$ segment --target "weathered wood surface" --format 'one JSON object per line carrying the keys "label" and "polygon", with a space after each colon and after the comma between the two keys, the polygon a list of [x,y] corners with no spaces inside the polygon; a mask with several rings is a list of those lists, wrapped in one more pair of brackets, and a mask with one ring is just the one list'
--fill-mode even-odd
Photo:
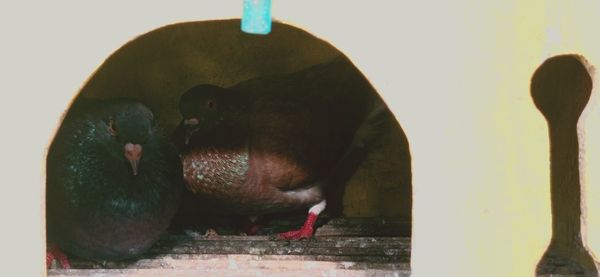
{"label": "weathered wood surface", "polygon": [[[354,262],[345,260],[346,256],[341,256],[338,261],[322,259],[322,257],[316,256],[263,255],[242,255],[238,254],[226,255],[202,254],[165,254],[152,257],[144,258],[128,263],[126,267],[122,268],[115,268],[110,266],[119,265],[117,266],[125,265],[125,263],[118,264],[112,263],[103,264],[78,261],[74,263],[74,267],[93,265],[97,269],[151,269],[155,268],[164,269],[184,269],[193,270],[200,269],[209,270],[255,268],[270,269],[287,269],[294,270],[318,268],[357,270],[408,270],[408,263],[364,262],[366,261]],[[55,272],[66,271],[64,270],[55,270]],[[76,268],[79,269],[91,269],[89,268]]]}
{"label": "weathered wood surface", "polygon": [[[48,271],[49,276],[410,276],[410,237],[390,236],[399,233],[404,221],[387,219],[346,219],[324,220],[325,225],[318,229],[314,238],[309,240],[295,241],[280,240],[273,236],[237,236],[227,235],[207,236],[197,231],[176,232],[165,235],[148,253],[136,260],[126,261],[97,262],[70,258],[74,269],[68,270],[52,269]],[[286,222],[278,221],[270,231],[297,225],[294,219]],[[389,236],[365,236],[369,233],[386,234]]]}
{"label": "weathered wood surface", "polygon": [[225,269],[213,270],[199,269],[195,270],[175,269],[129,269],[95,270],[92,272],[84,270],[68,270],[57,272],[54,269],[49,272],[50,276],[75,276],[116,277],[135,276],[145,277],[148,276],[168,276],[172,277],[187,276],[228,276],[232,277],[267,276],[276,276],[280,277],[297,276],[321,276],[326,277],[331,276],[360,277],[367,276],[388,277],[409,277],[411,272],[404,270],[395,271],[385,270],[374,270],[364,271],[341,269],[326,269],[328,268],[318,269],[272,269],[258,268],[256,269]]}
{"label": "weathered wood surface", "polygon": [[160,241],[145,255],[140,258],[145,262],[133,261],[112,262],[98,263],[90,261],[72,259],[72,265],[77,268],[128,268],[133,267],[137,268],[159,266],[164,259],[179,259],[193,255],[197,257],[209,257],[209,255],[227,255],[288,256],[301,256],[294,259],[298,260],[363,262],[367,264],[372,263],[374,268],[383,263],[408,263],[410,256],[410,238],[394,238],[332,237],[301,241],[282,241],[263,236],[224,236],[200,238],[195,238],[183,235],[169,235]]}

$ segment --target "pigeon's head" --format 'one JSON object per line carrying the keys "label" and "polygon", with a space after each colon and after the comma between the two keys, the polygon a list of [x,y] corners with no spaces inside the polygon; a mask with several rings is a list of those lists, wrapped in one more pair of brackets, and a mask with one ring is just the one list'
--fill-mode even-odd
{"label": "pigeon's head", "polygon": [[198,134],[204,135],[209,133],[221,124],[225,117],[224,107],[225,97],[228,92],[223,88],[212,85],[204,84],[195,86],[184,93],[180,99],[179,105],[179,109],[183,119],[182,124],[185,131],[185,144],[188,144],[191,137]]}
{"label": "pigeon's head", "polygon": [[143,153],[144,147],[150,140],[154,133],[154,118],[152,113],[147,107],[140,103],[128,100],[118,100],[120,101],[108,104],[106,109],[104,122],[109,143],[108,144],[110,151],[117,155],[124,155],[131,165],[133,175],[137,175],[141,158]]}

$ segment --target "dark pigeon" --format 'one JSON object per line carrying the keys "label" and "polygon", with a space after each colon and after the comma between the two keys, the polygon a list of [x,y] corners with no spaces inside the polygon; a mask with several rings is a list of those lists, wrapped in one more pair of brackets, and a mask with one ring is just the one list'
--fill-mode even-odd
{"label": "dark pigeon", "polygon": [[177,144],[181,151],[186,187],[214,211],[247,216],[251,218],[268,214],[289,212],[294,210],[309,209],[308,217],[301,229],[280,234],[283,239],[300,239],[312,237],[315,220],[328,204],[332,214],[340,216],[342,208],[341,197],[345,183],[354,173],[379,135],[388,110],[370,84],[346,58],[338,58],[328,63],[320,64],[292,74],[257,78],[240,83],[230,88],[223,88],[208,84],[198,85],[185,92],[180,101],[180,111],[183,118],[174,135]]}
{"label": "dark pigeon", "polygon": [[51,262],[53,258],[65,260],[56,246],[68,254],[91,260],[103,261],[134,258],[148,250],[168,226],[178,207],[183,185],[181,161],[173,144],[163,136],[154,124],[153,112],[141,103],[126,99],[80,102],[72,107],[60,128],[50,148],[47,160],[47,229],[48,241],[52,243],[49,247],[47,261]]}

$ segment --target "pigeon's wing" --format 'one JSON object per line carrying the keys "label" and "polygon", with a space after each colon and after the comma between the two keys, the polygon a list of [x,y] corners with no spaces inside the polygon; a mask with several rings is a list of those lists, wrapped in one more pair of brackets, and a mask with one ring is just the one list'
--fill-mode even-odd
{"label": "pigeon's wing", "polygon": [[377,95],[368,82],[348,60],[340,58],[328,63],[317,65],[292,74],[253,79],[236,85],[235,89],[251,93],[253,97],[252,103],[250,140],[251,152],[251,176],[257,175],[268,179],[271,184],[282,189],[294,189],[317,181],[327,181],[353,142],[353,138],[377,102]]}

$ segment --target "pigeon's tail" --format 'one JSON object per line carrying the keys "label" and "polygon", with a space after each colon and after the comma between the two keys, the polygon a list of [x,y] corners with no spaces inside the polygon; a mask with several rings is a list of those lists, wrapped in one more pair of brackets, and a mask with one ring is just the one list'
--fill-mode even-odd
{"label": "pigeon's tail", "polygon": [[345,185],[368,155],[384,132],[388,127],[390,120],[393,116],[381,98],[374,91],[373,102],[370,111],[355,133],[352,141],[349,147],[332,171],[327,181],[328,185],[325,189],[325,193],[327,201],[327,213],[331,216],[341,216],[343,212],[343,198]]}
{"label": "pigeon's tail", "polygon": [[391,114],[391,113],[384,102],[379,95],[374,95],[370,111],[363,122],[357,130],[351,143],[350,148],[361,148],[370,149],[373,145],[376,139],[382,135],[385,129]]}

